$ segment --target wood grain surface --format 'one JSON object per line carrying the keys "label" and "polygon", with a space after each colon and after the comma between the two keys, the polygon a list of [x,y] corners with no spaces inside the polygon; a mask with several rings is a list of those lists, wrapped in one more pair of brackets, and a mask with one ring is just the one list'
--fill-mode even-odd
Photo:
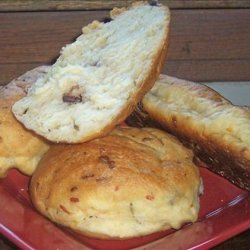
{"label": "wood grain surface", "polygon": [[[196,81],[239,81],[250,80],[250,72],[249,68],[250,62],[250,9],[212,9],[196,10],[192,9],[184,10],[171,10],[172,15],[170,43],[167,60],[164,68],[163,73],[178,77]],[[94,19],[101,20],[108,15],[108,11],[54,11],[50,12],[22,12],[0,13],[0,32],[1,36],[0,43],[0,84],[2,85],[26,71],[40,65],[53,63],[59,54],[60,48],[66,44],[72,42],[81,32],[81,27],[85,25]]]}
{"label": "wood grain surface", "polygon": [[[0,0],[0,11],[22,11],[61,10],[97,10],[110,9],[114,7],[126,6],[130,4],[135,0],[101,0],[97,1],[75,0],[52,0],[54,1],[48,0],[11,0]],[[250,7],[250,1],[248,0],[193,0],[160,0],[159,2],[163,4],[167,5],[172,8],[245,8]]]}

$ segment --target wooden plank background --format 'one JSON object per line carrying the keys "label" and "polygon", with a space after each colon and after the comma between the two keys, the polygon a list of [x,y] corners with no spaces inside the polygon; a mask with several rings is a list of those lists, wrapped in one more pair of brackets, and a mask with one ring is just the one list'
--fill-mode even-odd
{"label": "wooden plank background", "polygon": [[[244,8],[242,9],[177,9],[171,10],[172,15],[170,43],[167,60],[163,72],[164,73],[182,78],[198,81],[239,81],[250,80],[250,9]],[[5,84],[22,73],[39,65],[48,64],[52,63],[58,55],[61,47],[70,42],[80,34],[82,25],[85,25],[94,19],[101,20],[108,15],[108,11],[105,10],[101,11],[66,11],[32,12],[0,12],[0,85]]]}
{"label": "wooden plank background", "polygon": [[[7,0],[0,0],[0,11],[25,11],[64,10],[98,10],[109,9],[115,7],[127,6],[128,5],[135,0],[101,0],[97,1],[75,0],[66,1],[68,0]],[[161,0],[160,3],[167,5],[171,8],[246,8],[250,7],[250,0]]]}

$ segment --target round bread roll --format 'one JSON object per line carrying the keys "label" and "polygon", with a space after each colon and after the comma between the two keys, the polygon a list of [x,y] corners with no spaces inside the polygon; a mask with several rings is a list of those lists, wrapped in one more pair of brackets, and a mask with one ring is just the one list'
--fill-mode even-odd
{"label": "round bread roll", "polygon": [[197,219],[199,208],[199,196],[202,185],[198,169],[193,163],[193,153],[172,136],[160,130],[149,128],[117,128],[110,135],[81,144],[68,145],[64,144],[53,145],[44,156],[32,178],[30,188],[32,202],[39,211],[53,221],[86,235],[99,238],[126,238],[144,235],[171,228],[179,229],[183,223],[193,222]]}
{"label": "round bread roll", "polygon": [[0,89],[0,177],[5,177],[9,169],[16,168],[26,175],[31,175],[35,169],[39,161],[43,155],[49,148],[49,143],[45,140],[34,133],[28,130],[20,123],[16,120],[12,113],[11,108],[14,103],[26,95],[27,89],[38,79],[42,78],[46,73],[49,67],[42,66],[30,71],[19,77]]}

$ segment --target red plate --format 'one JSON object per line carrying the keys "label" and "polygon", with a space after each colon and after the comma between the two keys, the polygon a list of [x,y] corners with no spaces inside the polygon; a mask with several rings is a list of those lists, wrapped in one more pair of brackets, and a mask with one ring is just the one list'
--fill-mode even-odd
{"label": "red plate", "polygon": [[93,239],[75,234],[64,228],[57,226],[36,212],[32,206],[29,199],[28,188],[29,178],[21,174],[15,170],[10,171],[7,177],[0,182],[0,232],[16,245],[22,249],[63,249],[67,250],[74,249],[114,249],[119,250],[135,248],[140,249],[167,249],[207,249],[249,228],[250,226],[250,198],[249,193],[238,188],[230,183],[226,180],[212,173],[205,168],[199,168],[203,178],[205,190],[204,194],[201,198],[201,208],[199,216],[199,220],[195,223],[186,225],[177,231],[171,230],[142,237],[126,240],[103,240]]}

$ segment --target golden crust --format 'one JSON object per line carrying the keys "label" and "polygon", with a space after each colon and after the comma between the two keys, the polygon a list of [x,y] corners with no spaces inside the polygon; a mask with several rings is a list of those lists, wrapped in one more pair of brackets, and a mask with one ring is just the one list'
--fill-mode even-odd
{"label": "golden crust", "polygon": [[250,190],[250,114],[249,109],[235,106],[216,92],[204,85],[162,75],[154,87],[145,97],[142,102],[143,109],[146,113],[143,119],[147,120],[146,125],[151,119],[151,124],[156,126],[158,122],[164,128],[177,136],[194,150],[195,154],[203,161],[208,164],[209,168],[215,172],[225,177],[242,188]]}
{"label": "golden crust", "polygon": [[23,127],[14,117],[11,111],[12,105],[18,100],[25,96],[28,87],[39,77],[43,76],[47,68],[45,67],[39,67],[19,77],[0,89],[0,177],[4,177],[10,168],[16,168],[25,174],[30,175],[32,174],[39,160],[48,149],[48,145],[45,141]]}
{"label": "golden crust", "polygon": [[[117,128],[108,136],[84,143],[71,145],[53,145],[41,161],[37,170],[32,178],[30,189],[32,201],[38,210],[53,221],[66,226],[78,232],[100,238],[125,238],[148,234],[157,231],[164,230],[171,227],[178,228],[184,223],[196,220],[199,208],[200,179],[197,167],[192,162],[193,154],[172,136],[155,129],[146,128],[142,129],[132,128]],[[182,209],[182,213],[177,212]]]}

